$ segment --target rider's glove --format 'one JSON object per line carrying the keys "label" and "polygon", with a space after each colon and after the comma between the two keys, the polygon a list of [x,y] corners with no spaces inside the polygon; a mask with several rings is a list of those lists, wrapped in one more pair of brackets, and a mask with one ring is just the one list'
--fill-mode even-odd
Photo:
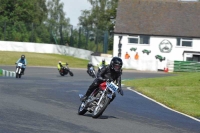
{"label": "rider's glove", "polygon": [[115,81],[111,78],[109,78],[108,81],[110,82]]}
{"label": "rider's glove", "polygon": [[106,79],[104,79],[101,77],[100,77],[97,79],[104,81],[106,81]]}

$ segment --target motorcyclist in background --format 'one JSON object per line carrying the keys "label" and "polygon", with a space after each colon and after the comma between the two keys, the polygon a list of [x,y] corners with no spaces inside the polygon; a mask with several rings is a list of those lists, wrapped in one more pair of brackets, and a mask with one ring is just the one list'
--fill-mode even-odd
{"label": "motorcyclist in background", "polygon": [[98,74],[102,68],[108,64],[104,61],[106,60],[104,58],[102,61],[98,66]]}
{"label": "motorcyclist in background", "polygon": [[[85,101],[96,88],[100,86],[99,85],[107,80],[111,81],[115,81],[119,88],[119,91],[118,92],[122,95],[123,95],[123,91],[121,87],[121,81],[122,67],[123,63],[121,59],[122,58],[117,57],[113,57],[109,65],[106,66],[101,69],[100,73],[98,73],[97,77],[89,87],[85,95],[79,100],[84,101]],[[116,94],[114,94],[112,100],[110,101],[113,101],[116,96]]]}
{"label": "motorcyclist in background", "polygon": [[25,55],[21,55],[21,56],[17,61],[15,64],[22,63],[23,64],[22,68],[22,72],[20,72],[24,75],[25,70],[27,63],[27,59],[26,61]]}
{"label": "motorcyclist in background", "polygon": [[94,67],[91,62],[88,62],[87,67],[87,72],[89,75],[89,71],[90,67]]}
{"label": "motorcyclist in background", "polygon": [[57,65],[58,71],[60,71],[63,66],[68,65],[67,61],[66,63],[65,63],[61,61],[59,61]]}

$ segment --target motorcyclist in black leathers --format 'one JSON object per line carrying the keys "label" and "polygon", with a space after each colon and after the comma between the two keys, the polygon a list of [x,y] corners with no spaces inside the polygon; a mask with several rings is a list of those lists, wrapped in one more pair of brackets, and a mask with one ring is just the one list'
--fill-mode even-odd
{"label": "motorcyclist in black leathers", "polygon": [[[89,87],[85,95],[79,100],[84,101],[85,101],[94,90],[95,88],[99,87],[99,85],[103,82],[107,80],[114,81],[115,81],[119,88],[119,92],[122,96],[123,95],[123,91],[121,87],[121,80],[122,68],[121,70],[123,63],[121,59],[122,58],[117,57],[113,57],[110,63],[110,64],[103,68],[102,68],[100,72],[97,76],[97,77]],[[113,101],[116,96],[114,93],[112,100],[110,101]]]}

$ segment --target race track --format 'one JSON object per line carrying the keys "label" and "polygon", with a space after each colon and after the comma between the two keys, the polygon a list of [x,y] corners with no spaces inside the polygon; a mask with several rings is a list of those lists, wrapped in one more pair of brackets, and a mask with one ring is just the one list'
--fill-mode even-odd
{"label": "race track", "polygon": [[[200,122],[194,120],[190,118],[167,109],[145,98],[138,94],[123,87],[124,91],[124,97],[118,94],[114,101],[110,104],[103,114],[99,119],[93,119],[90,113],[87,113],[83,116],[78,116],[77,111],[80,103],[78,94],[84,94],[93,80],[86,72],[84,69],[71,69],[74,74],[74,77],[67,76],[61,77],[56,68],[34,67],[27,67],[25,74],[20,80],[12,77],[0,77],[0,133],[200,133]],[[121,79],[131,79],[166,76],[166,73],[159,73],[124,71]],[[0,68],[15,71],[15,66],[1,66]]]}

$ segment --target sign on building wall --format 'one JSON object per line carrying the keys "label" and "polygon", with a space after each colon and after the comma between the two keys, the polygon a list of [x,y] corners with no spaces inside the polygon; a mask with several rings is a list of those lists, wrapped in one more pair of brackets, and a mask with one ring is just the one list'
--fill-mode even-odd
{"label": "sign on building wall", "polygon": [[170,53],[173,47],[172,43],[171,42],[167,40],[165,40],[161,41],[161,43],[159,45],[160,52],[165,53]]}

